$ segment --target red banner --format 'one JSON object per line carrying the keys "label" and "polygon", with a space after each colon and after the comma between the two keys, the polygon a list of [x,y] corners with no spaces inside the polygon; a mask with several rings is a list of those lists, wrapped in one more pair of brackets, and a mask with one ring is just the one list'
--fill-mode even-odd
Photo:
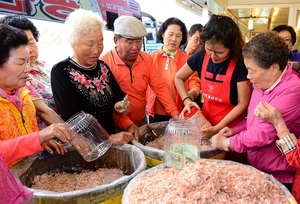
{"label": "red banner", "polygon": [[22,0],[24,1],[16,0],[0,0],[0,13],[5,14],[16,14],[25,15],[29,17],[38,19],[56,21],[64,21],[71,11],[81,8],[94,11],[95,12],[101,12],[103,19],[107,22],[107,12],[110,12],[119,15],[126,13],[140,17],[140,8],[138,3],[133,0]]}

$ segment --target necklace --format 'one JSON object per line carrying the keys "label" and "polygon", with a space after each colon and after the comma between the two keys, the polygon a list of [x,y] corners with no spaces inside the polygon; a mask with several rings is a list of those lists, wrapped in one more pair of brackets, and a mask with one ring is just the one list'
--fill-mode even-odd
{"label": "necklace", "polygon": [[95,68],[97,64],[97,63],[91,66],[86,66],[82,65],[76,60],[72,57],[70,57],[70,58],[75,64],[76,65],[80,68],[86,70],[91,70],[95,69]]}

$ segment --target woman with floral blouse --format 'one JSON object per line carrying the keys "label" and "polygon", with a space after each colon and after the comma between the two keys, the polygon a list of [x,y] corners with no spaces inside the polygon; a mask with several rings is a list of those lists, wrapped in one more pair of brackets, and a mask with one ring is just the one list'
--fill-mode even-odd
{"label": "woman with floral blouse", "polygon": [[[126,96],[116,81],[109,67],[102,61],[98,59],[103,50],[103,21],[99,15],[90,11],[80,9],[71,13],[65,22],[66,34],[67,39],[73,50],[73,54],[69,57],[55,65],[51,71],[51,82],[54,99],[63,119],[66,120],[78,112],[83,111],[94,116],[107,132],[113,136],[111,137],[113,144],[119,144],[128,143],[134,136],[138,138],[138,128],[124,113],[129,112],[130,103],[124,103],[122,99]],[[122,132],[116,133],[116,128],[127,132]]]}

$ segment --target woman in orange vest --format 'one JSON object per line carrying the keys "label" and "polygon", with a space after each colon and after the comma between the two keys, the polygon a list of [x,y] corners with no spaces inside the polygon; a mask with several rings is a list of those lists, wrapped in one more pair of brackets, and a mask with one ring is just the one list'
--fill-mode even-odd
{"label": "woman in orange vest", "polygon": [[[29,94],[31,92],[25,88],[26,81],[29,79],[29,58],[28,39],[25,32],[21,30],[4,24],[0,24],[0,122],[0,140],[5,140],[12,139],[21,135],[26,135],[30,133],[38,131],[38,126],[35,107]],[[53,152],[52,147],[59,153],[65,153],[66,149],[64,145],[60,144],[53,140],[43,144],[45,150],[52,154]]]}
{"label": "woman in orange vest", "polygon": [[[179,111],[183,110],[184,106],[174,84],[174,78],[176,74],[180,69],[186,62],[189,56],[186,54],[180,51],[180,45],[184,45],[187,40],[187,30],[185,25],[182,21],[177,18],[171,17],[166,20],[161,26],[158,32],[158,38],[163,44],[162,48],[158,50],[151,52],[150,54],[154,61],[159,73],[165,81],[168,89],[172,96],[172,99],[176,104]],[[168,121],[171,117],[166,111],[160,100],[157,98],[155,93],[149,88],[148,97],[148,103],[147,103],[150,122]],[[185,82],[185,86],[188,91],[188,96],[193,100],[197,97],[200,92],[200,82],[198,77],[195,73]]]}
{"label": "woman in orange vest", "polygon": [[213,126],[202,129],[202,137],[209,138],[215,134],[225,126],[231,127],[244,118],[246,110],[248,106],[251,94],[251,85],[247,77],[247,70],[243,62],[242,49],[244,43],[241,32],[236,24],[230,17],[218,15],[212,15],[210,19],[201,32],[201,39],[204,45],[202,50],[198,51],[188,59],[186,64],[178,71],[175,77],[175,84],[178,92],[183,100],[182,101],[185,106],[182,113],[189,111],[192,106],[199,107],[189,96],[184,83],[193,73],[197,71],[200,78],[201,88],[204,99],[202,110],[203,115]]}

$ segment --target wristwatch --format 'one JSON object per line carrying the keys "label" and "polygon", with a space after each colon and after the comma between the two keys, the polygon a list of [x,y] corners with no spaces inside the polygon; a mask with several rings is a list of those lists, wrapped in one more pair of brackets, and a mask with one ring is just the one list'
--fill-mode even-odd
{"label": "wristwatch", "polygon": [[231,151],[230,143],[230,139],[228,137],[225,142],[226,146],[225,152],[226,151]]}
{"label": "wristwatch", "polygon": [[280,139],[276,141],[276,144],[279,149],[280,149],[283,154],[286,154],[292,151],[293,150],[295,150],[297,146],[297,139],[294,134],[290,133],[292,134],[288,134]]}

